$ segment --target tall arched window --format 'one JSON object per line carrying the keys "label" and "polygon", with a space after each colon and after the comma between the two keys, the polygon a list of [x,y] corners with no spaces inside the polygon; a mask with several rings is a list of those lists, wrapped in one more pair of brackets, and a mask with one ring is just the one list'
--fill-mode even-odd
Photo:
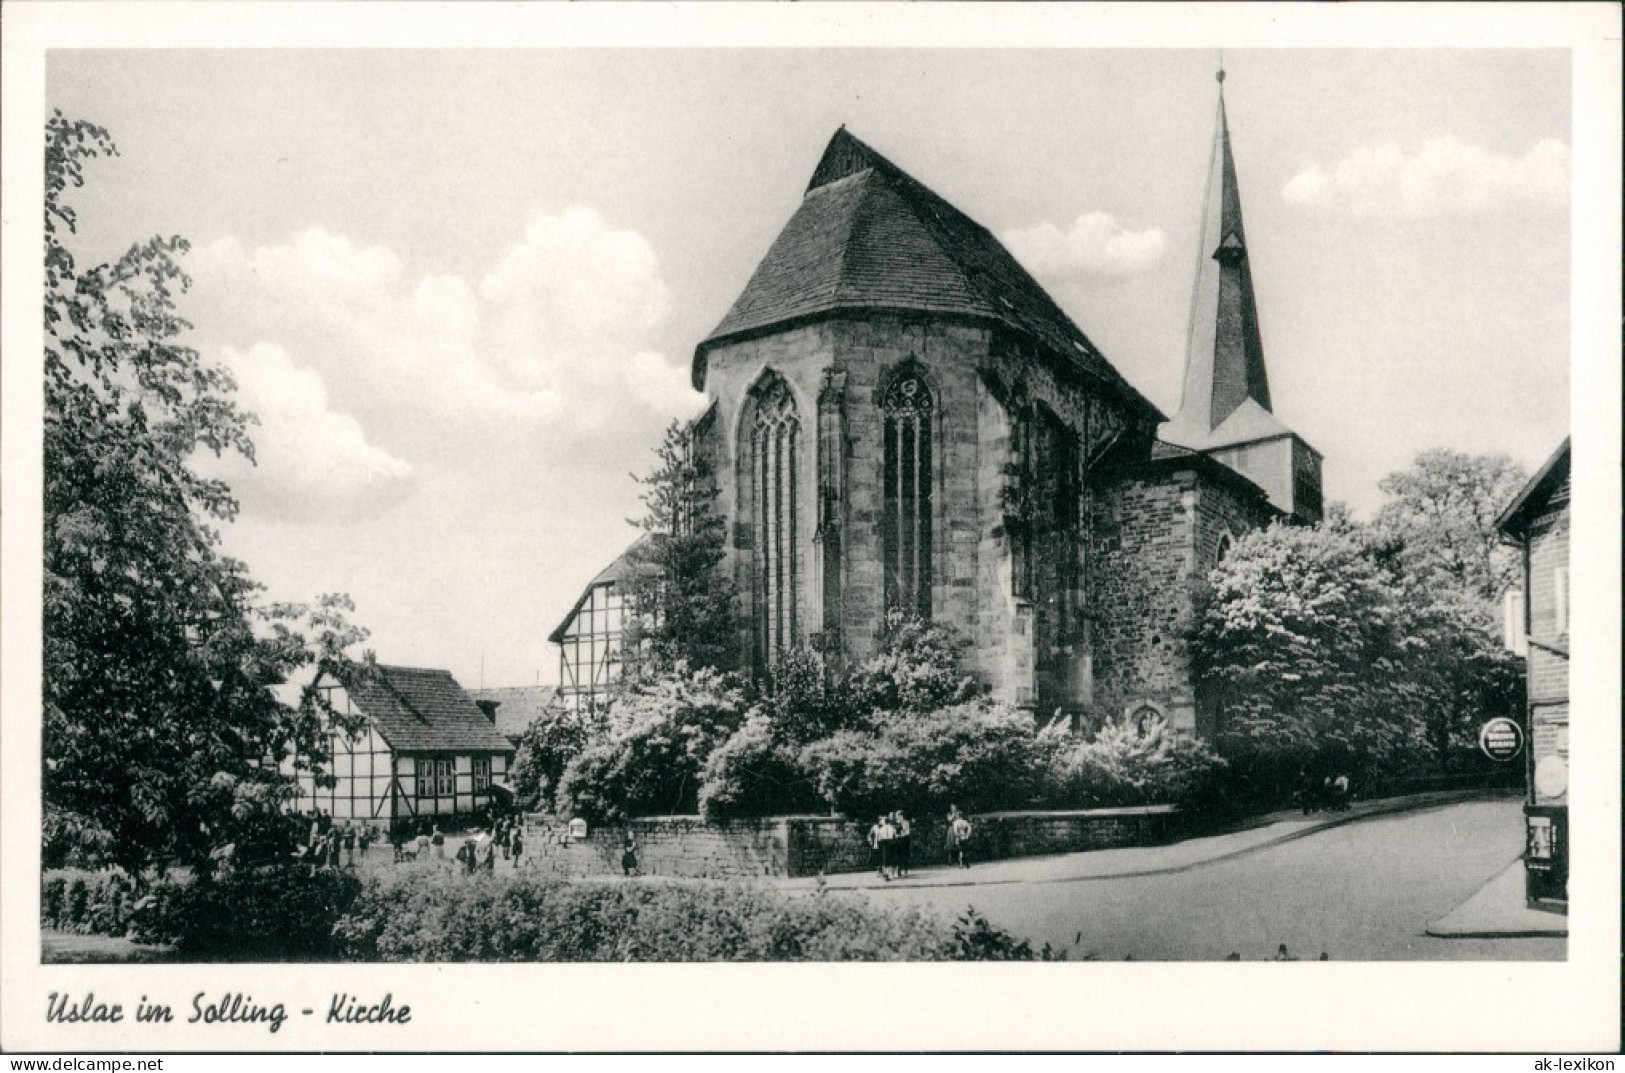
{"label": "tall arched window", "polygon": [[931,391],[922,377],[907,369],[895,377],[882,398],[884,432],[882,548],[887,610],[903,610],[924,618],[930,618],[932,575],[933,423],[934,406]]}
{"label": "tall arched window", "polygon": [[785,380],[771,373],[754,391],[754,413],[749,436],[749,469],[753,507],[755,641],[757,669],[767,672],[781,652],[796,643],[798,635],[797,611],[800,564],[798,559],[799,421],[795,400]]}

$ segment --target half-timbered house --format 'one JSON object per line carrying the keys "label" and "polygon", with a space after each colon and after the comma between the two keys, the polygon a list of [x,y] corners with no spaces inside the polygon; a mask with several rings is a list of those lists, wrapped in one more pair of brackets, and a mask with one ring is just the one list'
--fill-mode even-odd
{"label": "half-timbered house", "polygon": [[320,809],[338,822],[349,821],[387,828],[428,820],[448,824],[480,812],[494,801],[493,783],[504,786],[515,748],[448,671],[379,665],[375,676],[348,689],[329,676],[316,681],[336,711],[365,716],[364,730],[352,737],[336,730],[331,735],[330,785],[320,786],[312,776],[301,775],[299,809]]}

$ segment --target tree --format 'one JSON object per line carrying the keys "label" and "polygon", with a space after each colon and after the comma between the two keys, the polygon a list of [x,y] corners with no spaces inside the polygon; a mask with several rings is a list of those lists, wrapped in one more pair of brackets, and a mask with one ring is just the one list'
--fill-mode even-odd
{"label": "tree", "polygon": [[682,663],[694,668],[738,669],[740,642],[735,586],[724,570],[726,524],[713,508],[717,490],[709,464],[692,446],[688,432],[673,420],[656,452],[657,463],[653,472],[641,479],[646,515],[637,523],[649,536],[635,551],[628,586],[629,623],[624,637],[623,658],[628,671],[656,670]]}
{"label": "tree", "polygon": [[196,451],[236,452],[252,460],[251,416],[237,406],[230,374],[182,342],[189,326],[174,303],[190,284],[179,259],[189,249],[185,239],[156,237],[134,245],[116,261],[83,269],[66,244],[78,221],[68,195],[83,185],[85,162],[117,151],[106,129],[56,113],[46,125],[43,711],[43,785],[49,834],[82,846],[99,846],[109,858],[131,869],[173,857],[206,869],[212,852],[292,792],[284,761],[310,768],[326,760],[326,726],[354,729],[308,687],[290,704],[279,701],[272,688],[322,666],[345,682],[366,671],[345,654],[366,635],[347,621],[348,598],[328,595],[313,606],[257,604],[260,590],[242,563],[219,554],[216,524],[234,518],[237,506],[224,482],[203,478],[188,464]]}
{"label": "tree", "polygon": [[1197,667],[1206,687],[1217,690],[1224,712],[1219,742],[1223,752],[1261,770],[1260,778],[1286,778],[1299,767],[1323,763],[1372,769],[1384,765],[1417,736],[1423,700],[1409,671],[1416,640],[1407,634],[1405,610],[1395,588],[1367,553],[1358,530],[1344,522],[1335,527],[1274,526],[1245,535],[1209,577],[1211,588],[1192,640]]}
{"label": "tree", "polygon": [[1506,456],[1474,456],[1442,447],[1420,453],[1409,469],[1389,474],[1378,485],[1389,498],[1376,513],[1373,538],[1381,553],[1393,561],[1398,573],[1440,595],[1455,595],[1489,610],[1505,590],[1518,584],[1516,555],[1500,542],[1494,521],[1528,479],[1523,469]]}

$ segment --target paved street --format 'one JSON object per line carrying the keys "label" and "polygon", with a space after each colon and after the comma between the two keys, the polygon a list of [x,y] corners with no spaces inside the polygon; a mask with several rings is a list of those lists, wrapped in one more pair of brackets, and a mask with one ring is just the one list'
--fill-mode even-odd
{"label": "paved street", "polygon": [[[902,881],[864,891],[883,904],[917,903],[954,916],[971,903],[998,926],[1069,951],[1071,958],[1093,955],[1109,960],[1218,960],[1235,951],[1248,961],[1269,958],[1283,942],[1295,958],[1314,959],[1324,950],[1334,960],[1553,960],[1565,956],[1562,938],[1444,939],[1424,935],[1427,925],[1466,900],[1515,860],[1521,849],[1522,823],[1519,800],[1495,798],[1360,820],[1216,860],[1149,875],[1091,875],[1087,854],[991,865],[963,873],[975,886],[929,886]],[[1140,871],[1126,857],[1118,872]],[[1110,851],[1124,855],[1167,851]]]}

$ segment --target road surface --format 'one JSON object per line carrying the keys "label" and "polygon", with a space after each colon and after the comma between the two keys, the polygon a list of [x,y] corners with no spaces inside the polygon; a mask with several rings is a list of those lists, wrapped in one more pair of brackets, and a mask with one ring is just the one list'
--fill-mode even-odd
{"label": "road surface", "polygon": [[1116,878],[1058,877],[1054,864],[1033,861],[1035,881],[952,887],[911,886],[906,880],[864,892],[881,904],[921,904],[953,917],[972,904],[994,924],[1025,938],[1066,950],[1072,959],[1094,956],[1106,960],[1221,960],[1235,952],[1245,960],[1270,959],[1284,942],[1291,956],[1311,960],[1326,952],[1332,960],[1560,960],[1566,955],[1563,938],[1445,939],[1425,936],[1425,927],[1467,899],[1520,854],[1523,824],[1518,800],[1483,800],[1360,820],[1234,857],[1163,874]]}

